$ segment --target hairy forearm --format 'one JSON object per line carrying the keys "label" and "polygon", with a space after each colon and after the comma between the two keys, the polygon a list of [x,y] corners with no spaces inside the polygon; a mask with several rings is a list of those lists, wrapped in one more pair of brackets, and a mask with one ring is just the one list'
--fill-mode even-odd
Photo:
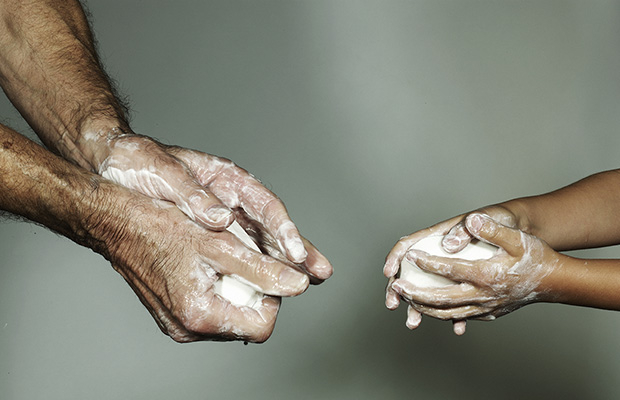
{"label": "hairy forearm", "polygon": [[[120,225],[110,229],[115,224],[120,224],[124,211],[117,206],[123,201],[109,201],[122,194],[124,190],[92,173],[71,164],[21,135],[5,127],[0,125],[0,208],[46,226],[52,230],[63,235],[108,257],[107,247],[103,244],[108,240],[108,235],[114,235]],[[112,197],[109,192],[114,192]]]}
{"label": "hairy forearm", "polygon": [[107,135],[115,129],[119,131],[128,130],[125,109],[117,98],[99,62],[91,32],[84,12],[77,0],[54,0],[18,1],[0,0],[0,82],[5,92],[47,147],[85,168],[93,170],[98,159],[106,156],[97,154],[98,148],[87,141]]}
{"label": "hairy forearm", "polygon": [[522,198],[514,200],[501,204],[517,216],[517,223],[519,228],[544,240],[555,250],[567,250],[598,247],[620,243],[620,222],[616,219],[620,212],[620,170],[613,170],[599,173],[586,178],[566,187],[544,195]]}

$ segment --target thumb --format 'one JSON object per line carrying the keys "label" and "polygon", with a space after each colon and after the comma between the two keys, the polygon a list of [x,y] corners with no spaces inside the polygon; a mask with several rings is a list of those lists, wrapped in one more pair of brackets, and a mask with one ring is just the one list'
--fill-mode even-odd
{"label": "thumb", "polygon": [[173,203],[190,218],[212,230],[222,231],[235,219],[232,211],[223,204],[211,191],[199,184],[190,171],[177,161],[173,160],[165,160],[169,162],[161,162],[157,169],[149,168],[135,169],[116,164],[107,164],[100,172],[102,176],[124,186],[131,188],[153,198],[169,201]]}
{"label": "thumb", "polygon": [[523,252],[522,239],[522,232],[516,229],[507,227],[497,222],[488,216],[483,214],[473,213],[466,218],[466,226],[469,232],[478,239],[504,249],[509,255],[518,256]]}
{"label": "thumb", "polygon": [[196,183],[189,178],[187,182],[171,186],[172,191],[168,196],[164,196],[164,199],[174,202],[178,208],[195,221],[203,225],[212,230],[220,231],[225,229],[233,222],[234,218],[232,211],[221,202],[212,192]]}

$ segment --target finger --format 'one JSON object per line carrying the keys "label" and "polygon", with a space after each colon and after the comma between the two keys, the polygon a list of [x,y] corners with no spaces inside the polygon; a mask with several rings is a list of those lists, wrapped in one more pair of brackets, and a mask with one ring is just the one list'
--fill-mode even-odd
{"label": "finger", "polygon": [[406,325],[408,329],[413,330],[417,328],[420,324],[422,319],[422,315],[415,309],[410,305],[409,305],[407,309],[407,316]]}
{"label": "finger", "polygon": [[333,275],[333,268],[331,264],[325,256],[319,252],[317,248],[312,243],[302,236],[302,240],[308,255],[302,265],[305,271],[313,277],[316,278],[313,282],[313,284],[319,284]]}
{"label": "finger", "polygon": [[[196,152],[182,152],[178,155],[189,163],[191,170],[195,171],[200,183],[205,186],[209,186],[211,190],[231,208],[240,207],[253,219],[261,224],[276,240],[281,251],[293,262],[299,264],[304,262],[307,256],[307,252],[300,234],[297,228],[290,218],[283,203],[275,194],[263,186],[259,181],[246,171],[228,160],[222,159]],[[201,164],[211,164],[210,168]]]}
{"label": "finger", "polygon": [[489,314],[492,310],[488,308],[480,306],[466,306],[447,309],[439,309],[423,305],[412,303],[411,306],[415,308],[420,313],[435,318],[443,320],[455,320],[478,319]]}
{"label": "finger", "polygon": [[458,336],[465,334],[467,321],[465,320],[460,320],[456,321],[453,321],[453,329],[454,333]]}
{"label": "finger", "polygon": [[393,310],[397,309],[400,304],[400,297],[391,286],[396,279],[395,277],[390,277],[388,283],[386,287],[386,295],[385,304],[388,309]]}
{"label": "finger", "polygon": [[207,189],[203,188],[192,180],[189,179],[184,183],[172,186],[172,190],[177,190],[177,195],[170,195],[168,200],[173,202],[187,215],[192,219],[197,222],[212,230],[224,230],[234,221],[234,214],[212,193]]}
{"label": "finger", "polygon": [[221,274],[234,276],[241,281],[250,285],[260,292],[275,296],[287,297],[301,294],[308,288],[309,282],[308,276],[294,268],[271,257],[248,248],[236,237],[232,233],[226,232],[217,233],[219,240],[212,241],[211,245],[217,248],[210,254],[218,254],[217,258],[205,262]]}
{"label": "finger", "polygon": [[402,260],[409,249],[416,243],[422,239],[429,236],[444,236],[462,217],[459,216],[446,220],[428,228],[418,231],[407,236],[401,237],[388,254],[384,265],[383,272],[387,278],[394,276],[398,273]]}
{"label": "finger", "polygon": [[429,288],[416,286],[410,282],[402,279],[398,279],[391,285],[394,290],[409,302],[421,304],[437,308],[451,308],[468,305],[481,305],[493,299],[481,293],[480,290],[469,284],[458,284],[441,287],[437,287]]}
{"label": "finger", "polygon": [[460,222],[451,229],[444,237],[442,241],[442,245],[445,250],[450,253],[457,253],[463,249],[471,242],[472,236],[467,230],[464,223]]}
{"label": "finger", "polygon": [[[308,254],[305,261],[301,264],[297,264],[291,263],[281,251],[278,245],[273,239],[271,235],[261,234],[261,229],[243,212],[236,212],[235,217],[236,221],[227,229],[236,234],[237,238],[242,235],[252,242],[249,247],[262,252],[286,264],[294,265],[309,275],[311,284],[319,284],[330,277],[333,273],[333,269],[329,261],[318,250],[311,242],[302,237],[303,242]],[[254,242],[259,242],[262,246],[260,250]],[[255,241],[250,240],[250,235],[254,237]],[[239,230],[244,231],[239,234]]]}
{"label": "finger", "polygon": [[152,152],[157,152],[153,160],[149,160],[151,166],[138,169],[132,168],[129,160],[124,156],[116,156],[105,161],[100,168],[100,175],[117,183],[133,189],[153,198],[165,200],[172,202],[187,215],[192,219],[214,230],[223,230],[233,221],[234,217],[231,211],[212,193],[200,185],[188,169],[176,158],[163,152],[158,148]]}
{"label": "finger", "polygon": [[280,302],[280,298],[266,297],[262,300],[261,305],[255,308],[235,306],[210,291],[204,294],[204,303],[189,308],[190,312],[186,317],[185,324],[189,330],[206,338],[217,340],[240,340],[261,343],[268,339],[274,329]]}
{"label": "finger", "polygon": [[482,260],[467,260],[455,258],[432,256],[425,252],[417,250],[410,250],[406,256],[408,261],[416,265],[424,271],[444,277],[454,281],[464,282],[470,282],[473,278],[473,273],[475,270],[475,262],[485,262]]}
{"label": "finger", "polygon": [[307,251],[301,236],[297,228],[290,218],[284,205],[278,197],[253,178],[249,177],[245,186],[241,188],[242,195],[241,202],[243,209],[253,218],[262,224],[265,228],[276,240],[282,252],[286,255],[288,259],[295,263],[300,264],[304,262],[307,256]]}
{"label": "finger", "polygon": [[466,219],[466,226],[469,231],[480,240],[493,244],[504,249],[509,254],[513,256],[518,256],[523,255],[522,232],[516,229],[507,227],[497,222],[491,218],[482,214],[475,213],[470,215]]}
{"label": "finger", "polygon": [[420,239],[421,235],[417,234],[413,234],[408,236],[402,237],[393,247],[387,256],[383,269],[383,274],[388,278],[396,276],[400,268],[400,265],[408,249]]}
{"label": "finger", "polygon": [[152,175],[152,190],[161,198],[173,202],[187,215],[195,221],[200,223],[213,230],[223,230],[235,219],[231,210],[227,207],[211,192],[206,188],[199,184],[192,172],[187,168],[183,162],[175,157],[166,154],[154,161],[156,175]]}

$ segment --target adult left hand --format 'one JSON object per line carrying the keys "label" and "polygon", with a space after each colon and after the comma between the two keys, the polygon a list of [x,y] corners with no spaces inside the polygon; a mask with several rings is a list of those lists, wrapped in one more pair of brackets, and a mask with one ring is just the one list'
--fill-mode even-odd
{"label": "adult left hand", "polygon": [[189,217],[211,230],[223,230],[235,219],[254,236],[262,250],[273,257],[293,263],[310,276],[312,283],[319,283],[330,277],[333,271],[331,264],[310,242],[301,236],[297,228],[290,218],[284,205],[278,197],[262,185],[256,178],[229,160],[197,151],[175,146],[166,146],[146,136],[118,133],[107,136],[103,142],[99,139],[98,145],[106,149],[95,164],[97,171],[104,177],[154,198],[172,202]]}

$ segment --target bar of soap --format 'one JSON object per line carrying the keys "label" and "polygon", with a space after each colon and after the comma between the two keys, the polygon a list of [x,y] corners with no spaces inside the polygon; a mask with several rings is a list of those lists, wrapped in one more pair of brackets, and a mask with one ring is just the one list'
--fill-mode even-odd
{"label": "bar of soap", "polygon": [[[232,304],[238,306],[254,307],[260,305],[264,295],[238,279],[234,276],[222,275],[214,284],[214,292],[227,300]],[[249,248],[258,252],[261,251],[252,239],[238,223],[235,221],[226,229],[233,234]]]}
{"label": "bar of soap", "polygon": [[[427,236],[416,243],[410,248],[423,251],[431,255],[436,256],[469,260],[488,259],[497,253],[498,247],[479,241],[473,242],[469,244],[462,250],[456,253],[449,253],[444,250],[441,244],[444,236]],[[427,272],[421,269],[415,264],[404,258],[401,263],[400,278],[410,281],[419,287],[442,287],[458,283],[441,276]]]}

